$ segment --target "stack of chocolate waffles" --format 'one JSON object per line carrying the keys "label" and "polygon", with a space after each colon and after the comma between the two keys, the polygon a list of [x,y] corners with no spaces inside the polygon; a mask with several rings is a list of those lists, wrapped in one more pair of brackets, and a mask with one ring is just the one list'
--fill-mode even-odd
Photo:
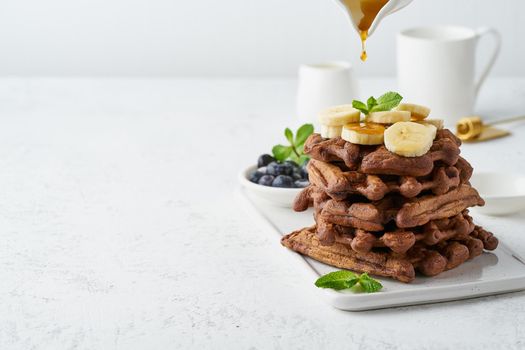
{"label": "stack of chocolate waffles", "polygon": [[499,242],[491,233],[474,224],[467,208],[484,204],[483,200],[469,182],[473,170],[469,163],[460,156],[460,140],[447,129],[437,130],[431,149],[425,154],[417,157],[404,157],[388,151],[384,145],[365,146],[348,142],[339,137],[328,139],[316,134],[311,135],[305,144],[304,150],[311,158],[308,167],[310,185],[299,194],[294,203],[294,210],[303,211],[313,205],[315,224],[282,237],[282,245],[327,264],[340,268],[394,278],[403,282],[411,282],[415,277],[416,271],[427,276],[435,276],[481,254],[484,249],[494,250]]}

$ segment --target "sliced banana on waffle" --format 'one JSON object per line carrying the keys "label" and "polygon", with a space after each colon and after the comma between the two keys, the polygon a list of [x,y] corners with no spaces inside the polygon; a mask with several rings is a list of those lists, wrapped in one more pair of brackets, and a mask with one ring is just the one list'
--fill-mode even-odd
{"label": "sliced banana on waffle", "polygon": [[426,154],[432,146],[436,131],[436,127],[432,125],[424,125],[413,122],[398,122],[391,126],[385,131],[384,138],[384,142],[387,149],[391,152],[406,157],[417,157]]}
{"label": "sliced banana on waffle", "polygon": [[321,124],[320,129],[320,133],[323,138],[336,138],[341,136],[343,126],[326,126],[328,125]]}
{"label": "sliced banana on waffle", "polygon": [[422,124],[430,130],[432,136],[432,140],[434,140],[436,137],[437,133],[437,129],[434,125],[430,124]]}
{"label": "sliced banana on waffle", "polygon": [[389,124],[393,124],[399,122],[410,121],[411,113],[407,111],[399,111],[394,110],[390,111],[372,112],[367,115],[366,120],[367,123]]}
{"label": "sliced banana on waffle", "polygon": [[370,123],[355,123],[351,124],[348,124],[343,127],[341,135],[341,138],[347,141],[355,144],[366,145],[378,145],[383,143],[384,137],[385,128],[383,125]]}
{"label": "sliced banana on waffle", "polygon": [[396,107],[395,110],[400,111],[407,111],[411,113],[411,119],[414,121],[419,120],[423,120],[428,117],[431,111],[429,108],[421,105],[406,103],[402,103]]}
{"label": "sliced banana on waffle", "polygon": [[349,123],[354,123],[359,122],[360,118],[360,111],[355,109],[351,105],[342,105],[331,107],[319,113],[319,118],[320,124],[327,126],[339,126],[341,127]]}
{"label": "sliced banana on waffle", "polygon": [[444,120],[440,119],[424,119],[426,120],[416,121],[414,122],[425,125],[431,125],[435,126],[437,130],[440,130],[444,128]]}

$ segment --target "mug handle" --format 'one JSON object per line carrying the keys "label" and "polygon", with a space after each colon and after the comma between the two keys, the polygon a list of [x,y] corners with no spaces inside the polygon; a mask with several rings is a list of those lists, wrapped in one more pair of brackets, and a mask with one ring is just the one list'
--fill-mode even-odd
{"label": "mug handle", "polygon": [[492,35],[495,42],[495,46],[492,54],[486,66],[482,72],[475,86],[475,96],[477,96],[481,87],[491,70],[499,54],[501,46],[501,36],[499,32],[495,29],[490,27],[482,27],[477,29],[476,30],[476,36],[478,40],[482,37],[486,35]]}

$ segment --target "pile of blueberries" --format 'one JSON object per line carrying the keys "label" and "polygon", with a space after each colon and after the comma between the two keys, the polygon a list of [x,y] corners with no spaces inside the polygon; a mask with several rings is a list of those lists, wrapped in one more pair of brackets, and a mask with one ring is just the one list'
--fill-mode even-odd
{"label": "pile of blueberries", "polygon": [[277,162],[274,157],[268,154],[263,154],[258,159],[257,165],[258,169],[250,176],[249,180],[260,185],[267,186],[285,188],[303,188],[309,185],[307,169],[306,170],[307,161],[304,165],[300,166],[294,161],[288,160],[282,163]]}

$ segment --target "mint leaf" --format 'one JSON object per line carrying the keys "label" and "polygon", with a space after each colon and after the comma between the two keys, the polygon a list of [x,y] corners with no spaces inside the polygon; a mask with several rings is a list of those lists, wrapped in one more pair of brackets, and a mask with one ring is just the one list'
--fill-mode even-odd
{"label": "mint leaf", "polygon": [[285,135],[285,136],[291,145],[293,145],[293,135],[292,131],[288,128],[286,128],[284,133]]}
{"label": "mint leaf", "polygon": [[297,163],[299,162],[299,156],[293,152],[289,155],[288,159],[293,161]]}
{"label": "mint leaf", "polygon": [[285,161],[290,155],[292,152],[292,147],[290,146],[277,145],[272,148],[272,152],[275,159],[281,162]]}
{"label": "mint leaf", "polygon": [[403,98],[396,92],[388,92],[375,99],[373,96],[369,97],[366,104],[362,102],[357,100],[353,100],[352,105],[354,108],[360,110],[363,114],[367,115],[371,112],[388,111],[398,106]]}
{"label": "mint leaf", "polygon": [[368,110],[371,112],[384,111],[388,111],[394,108],[399,105],[399,104],[403,98],[403,97],[396,92],[387,92],[381,96],[376,100],[377,104]]}
{"label": "mint leaf", "polygon": [[387,92],[379,97],[377,100],[377,104],[379,105],[387,103],[394,101],[397,101],[398,103],[402,100],[402,96],[399,93],[390,91],[391,92]]}
{"label": "mint leaf", "polygon": [[378,103],[376,99],[372,96],[367,100],[367,110],[370,111],[371,111],[373,107],[375,107]]}
{"label": "mint leaf", "polygon": [[367,105],[362,102],[357,100],[353,100],[352,103],[352,107],[360,111],[364,114],[368,114],[368,110]]}
{"label": "mint leaf", "polygon": [[373,293],[378,291],[382,289],[383,288],[382,284],[378,281],[370,277],[367,273],[363,273],[359,278],[359,283],[363,290],[368,293]]}
{"label": "mint leaf", "polygon": [[335,271],[320,277],[315,283],[316,286],[320,288],[330,288],[336,290],[348,289],[359,283],[361,289],[368,293],[372,293],[377,292],[383,288],[382,284],[378,281],[372,278],[366,273],[359,275],[347,270],[341,270],[339,271]]}
{"label": "mint leaf", "polygon": [[[298,147],[303,145],[306,140],[314,131],[314,126],[311,124],[304,124],[297,130],[295,140],[295,146]],[[302,149],[301,152],[302,154]]]}
{"label": "mint leaf", "polygon": [[300,156],[297,163],[301,166],[305,164],[310,158],[308,155],[304,155],[304,154]]}
{"label": "mint leaf", "polygon": [[277,145],[272,148],[272,152],[275,159],[279,162],[283,162],[288,159],[292,160],[299,164],[305,164],[303,163],[310,158],[304,154],[304,144],[306,140],[314,131],[314,126],[311,124],[304,124],[298,129],[294,141],[294,136],[292,131],[288,128],[284,129],[284,134],[289,144],[288,146],[282,145]]}
{"label": "mint leaf", "polygon": [[303,155],[304,153],[304,144],[297,145],[296,143],[295,148],[295,149],[299,155]]}
{"label": "mint leaf", "polygon": [[354,273],[350,271],[346,270],[341,270],[339,271],[335,271],[320,277],[315,283],[316,286],[320,288],[329,288],[337,290],[347,289],[352,287],[359,281],[359,277]]}

